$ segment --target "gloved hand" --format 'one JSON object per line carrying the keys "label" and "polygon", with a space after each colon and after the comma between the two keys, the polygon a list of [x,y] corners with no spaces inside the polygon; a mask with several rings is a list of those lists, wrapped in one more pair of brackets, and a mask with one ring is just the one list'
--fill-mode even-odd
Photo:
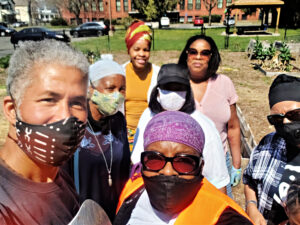
{"label": "gloved hand", "polygon": [[231,185],[234,186],[238,185],[241,179],[242,171],[241,167],[240,169],[236,169],[233,165],[232,167],[231,172]]}

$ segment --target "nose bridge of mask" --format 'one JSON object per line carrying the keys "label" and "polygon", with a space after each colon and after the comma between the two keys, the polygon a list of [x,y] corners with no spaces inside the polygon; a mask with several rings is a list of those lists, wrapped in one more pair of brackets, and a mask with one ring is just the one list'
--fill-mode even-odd
{"label": "nose bridge of mask", "polygon": [[177,96],[183,98],[187,97],[186,96],[187,91],[172,91],[161,89],[158,86],[157,90],[158,89],[160,96],[167,96],[165,97]]}
{"label": "nose bridge of mask", "polygon": [[175,104],[181,104],[183,101],[183,105],[184,104],[186,97],[186,91],[173,91],[165,90],[158,88],[159,94],[159,102],[161,103],[167,101],[168,101],[170,105],[170,103]]}

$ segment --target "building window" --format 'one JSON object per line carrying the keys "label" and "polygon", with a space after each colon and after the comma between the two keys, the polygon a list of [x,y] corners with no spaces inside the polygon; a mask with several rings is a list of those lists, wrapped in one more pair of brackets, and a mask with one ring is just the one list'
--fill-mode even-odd
{"label": "building window", "polygon": [[232,0],[226,0],[226,4],[227,6],[232,3]]}
{"label": "building window", "polygon": [[185,17],[184,16],[180,16],[179,21],[180,23],[184,23]]}
{"label": "building window", "polygon": [[84,11],[88,12],[89,10],[89,4],[90,3],[86,2],[84,4]]}
{"label": "building window", "polygon": [[218,0],[217,8],[223,8],[223,0]]}
{"label": "building window", "polygon": [[189,22],[193,22],[193,17],[192,16],[188,16],[187,21]]}
{"label": "building window", "polygon": [[95,13],[96,9],[96,2],[93,1],[92,4],[92,11],[94,11]]}
{"label": "building window", "polygon": [[131,0],[131,11],[135,11],[135,7],[134,2],[135,1]]}
{"label": "building window", "polygon": [[99,7],[99,11],[104,11],[103,4],[103,0],[99,0],[98,3]]}
{"label": "building window", "polygon": [[193,8],[193,0],[188,0],[188,10],[192,10]]}
{"label": "building window", "polygon": [[196,0],[195,3],[195,9],[201,9],[201,0]]}
{"label": "building window", "polygon": [[123,0],[123,2],[124,12],[128,12],[128,0]]}
{"label": "building window", "polygon": [[185,0],[180,0],[180,10],[184,10],[185,8]]}
{"label": "building window", "polygon": [[117,12],[121,11],[121,0],[116,0],[116,10]]}

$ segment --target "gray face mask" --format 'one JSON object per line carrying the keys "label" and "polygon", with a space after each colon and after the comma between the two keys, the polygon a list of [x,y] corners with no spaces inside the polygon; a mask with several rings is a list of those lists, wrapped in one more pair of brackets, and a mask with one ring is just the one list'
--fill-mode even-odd
{"label": "gray face mask", "polygon": [[77,148],[81,141],[84,135],[85,131],[86,123],[81,122],[75,116],[52,123],[40,125],[34,125],[26,123],[18,119],[16,123],[16,134],[18,141],[14,140],[18,145],[32,160],[46,165],[57,166],[61,165],[71,157]]}

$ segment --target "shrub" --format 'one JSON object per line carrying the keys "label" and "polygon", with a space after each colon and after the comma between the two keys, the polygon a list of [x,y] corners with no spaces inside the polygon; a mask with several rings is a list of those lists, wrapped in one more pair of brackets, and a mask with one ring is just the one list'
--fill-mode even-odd
{"label": "shrub", "polygon": [[[220,22],[222,17],[221,15],[220,15],[215,14],[211,15],[211,22]],[[204,22],[204,23],[208,23],[209,21],[209,16],[203,16]]]}
{"label": "shrub", "polygon": [[90,64],[92,64],[101,58],[101,54],[99,50],[98,49],[97,47],[95,51],[89,49],[85,49],[82,51],[83,53],[87,58]]}
{"label": "shrub", "polygon": [[67,26],[68,25],[65,19],[61,18],[55,18],[49,23],[53,26]]}
{"label": "shrub", "polygon": [[223,16],[219,15],[213,14],[215,15],[211,15],[211,22],[220,22],[222,17]]}
{"label": "shrub", "polygon": [[125,17],[118,21],[119,25],[123,25],[125,28],[126,30],[128,28],[131,23],[132,23],[134,19],[133,18],[129,16],[130,17]]}
{"label": "shrub", "polygon": [[289,64],[290,61],[292,57],[291,56],[290,50],[286,43],[283,43],[279,50],[280,52],[279,57],[284,65]]}
{"label": "shrub", "polygon": [[7,69],[9,65],[10,55],[7,55],[7,56],[0,58],[0,68],[6,69],[6,67]]}
{"label": "shrub", "polygon": [[209,21],[209,17],[207,16],[203,16],[204,23],[208,23]]}

